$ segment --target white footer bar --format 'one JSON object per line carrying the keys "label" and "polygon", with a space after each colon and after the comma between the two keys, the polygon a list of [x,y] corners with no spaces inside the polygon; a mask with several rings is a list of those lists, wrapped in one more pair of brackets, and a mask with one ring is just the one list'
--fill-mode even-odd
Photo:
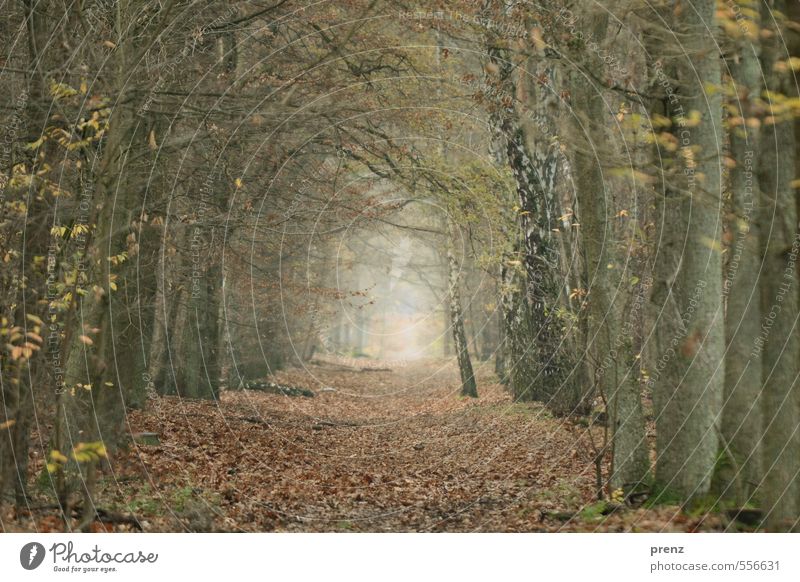
{"label": "white footer bar", "polygon": [[274,580],[334,582],[436,580],[476,581],[511,580],[562,580],[565,575],[572,579],[627,581],[710,580],[800,580],[800,537],[795,534],[595,534],[86,534],[0,534],[0,579],[5,581],[85,579],[123,581],[181,580],[182,576],[199,576],[198,581]]}

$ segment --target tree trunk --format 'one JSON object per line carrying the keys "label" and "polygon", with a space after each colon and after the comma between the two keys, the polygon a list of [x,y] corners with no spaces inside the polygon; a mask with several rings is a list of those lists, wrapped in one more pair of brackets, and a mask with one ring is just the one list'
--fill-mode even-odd
{"label": "tree trunk", "polygon": [[[722,302],[721,207],[721,171],[720,160],[721,134],[721,66],[713,32],[715,4],[714,0],[697,0],[676,15],[676,28],[681,34],[686,55],[681,56],[677,69],[678,87],[673,99],[668,100],[668,115],[673,119],[674,135],[680,145],[679,155],[672,158],[666,186],[660,198],[660,246],[657,250],[657,281],[653,297],[658,310],[655,338],[656,358],[653,394],[656,418],[657,448],[656,478],[658,486],[687,500],[707,494],[718,451],[718,422],[724,383],[723,369],[724,335]],[[693,113],[701,115],[700,121],[689,122]]]}
{"label": "tree trunk", "polygon": [[[50,330],[45,311],[48,260],[39,261],[47,258],[48,250],[51,202],[40,197],[38,182],[33,181],[28,188],[24,200],[26,215],[20,245],[23,252],[19,259],[23,280],[12,277],[10,287],[3,289],[3,298],[10,300],[1,313],[22,329],[24,334],[32,333],[41,336],[44,341],[40,349],[29,358],[9,361],[8,371],[12,377],[4,380],[0,389],[0,455],[0,505],[8,491],[14,489],[16,505],[20,508],[27,506],[27,489],[30,430],[33,416],[34,387],[43,383],[51,366],[44,360],[50,357],[48,339]],[[48,63],[43,52],[50,34],[43,9],[27,0],[24,4],[24,15],[28,41],[26,88],[18,98],[14,115],[15,129],[4,127],[2,139],[11,138],[7,143],[38,140],[46,129],[49,101],[45,86],[44,72]],[[52,162],[53,152],[48,143],[42,149],[45,157],[34,159],[27,170],[31,177]],[[10,175],[15,160],[9,155],[9,167],[0,170]],[[26,125],[29,135],[22,136],[17,133]],[[4,201],[0,206],[4,219],[6,210]],[[5,201],[5,181],[0,196]]]}
{"label": "tree trunk", "polygon": [[184,285],[173,279],[176,273],[182,273],[181,253],[176,253],[171,259],[166,251],[173,243],[170,239],[169,232],[179,230],[175,237],[177,245],[182,242],[183,230],[172,227],[167,230],[166,226],[160,243],[163,250],[159,254],[157,276],[157,287],[154,310],[153,333],[149,351],[149,373],[156,391],[160,395],[173,395],[178,393],[175,386],[172,361],[176,355],[177,341],[180,335],[175,333],[180,312],[185,314],[185,310],[180,310],[180,304],[185,301],[183,295]]}
{"label": "tree trunk", "polygon": [[[647,482],[650,471],[650,462],[633,340],[635,310],[631,308],[631,277],[627,257],[630,246],[625,244],[623,236],[632,237],[632,233],[623,232],[616,213],[624,207],[617,202],[628,185],[614,182],[606,173],[610,165],[609,156],[616,141],[606,137],[605,132],[611,116],[604,101],[603,88],[591,82],[581,70],[573,73],[571,93],[573,101],[581,104],[581,111],[576,113],[580,123],[569,136],[574,151],[573,174],[579,203],[578,214],[586,259],[586,278],[588,285],[587,349],[594,363],[592,372],[597,388],[607,404],[612,448],[612,466],[609,479],[610,488],[628,493]],[[588,13],[594,38],[601,42],[606,37],[607,17]],[[599,70],[602,66],[593,55],[583,54],[584,64],[589,70]]]}
{"label": "tree trunk", "polygon": [[460,284],[459,267],[450,241],[447,251],[448,273],[448,295],[450,311],[450,326],[452,330],[454,347],[456,352],[462,386],[460,395],[478,398],[476,382],[468,349],[460,297]]}
{"label": "tree trunk", "polygon": [[[758,170],[762,196],[760,230],[764,255],[761,274],[761,301],[762,313],[761,328],[755,342],[762,355],[763,392],[761,401],[764,427],[763,440],[763,478],[761,495],[766,525],[770,530],[785,530],[795,525],[799,512],[798,473],[800,466],[798,451],[798,377],[800,365],[797,323],[798,311],[797,257],[800,247],[797,231],[797,212],[791,183],[795,176],[795,149],[793,119],[777,115],[773,123],[765,122],[762,129]],[[789,87],[774,72],[774,62],[787,56],[775,27],[768,27],[773,33],[772,38],[764,41],[761,68],[767,76],[767,88],[777,94]],[[772,22],[773,10],[784,12],[784,2],[776,0],[771,7],[768,3],[761,4],[764,23]]]}
{"label": "tree trunk", "polygon": [[[555,270],[559,263],[550,242],[551,220],[553,209],[548,201],[550,197],[545,191],[550,189],[555,178],[557,159],[552,152],[548,157],[534,156],[529,152],[523,131],[511,119],[507,119],[505,127],[509,164],[516,180],[520,207],[519,222],[522,233],[521,257],[522,261],[521,296],[514,311],[514,320],[509,331],[512,337],[513,366],[511,376],[513,391],[517,399],[540,401],[561,412],[570,412],[578,404],[569,395],[571,391],[565,385],[569,371],[562,349],[562,327],[556,314],[557,300],[560,286],[556,282],[559,275]],[[538,159],[539,163],[534,168],[533,159]]]}
{"label": "tree trunk", "polygon": [[180,224],[180,247],[190,260],[179,261],[179,279],[171,310],[170,321],[166,329],[166,341],[168,348],[167,369],[159,377],[165,377],[164,393],[174,393],[186,398],[216,399],[219,391],[219,313],[221,286],[221,273],[213,247],[203,235],[199,224]]}
{"label": "tree trunk", "polygon": [[191,293],[187,306],[184,351],[177,357],[181,360],[176,363],[181,376],[177,383],[179,395],[189,398],[215,399],[219,393],[217,359],[219,335],[217,287],[212,279],[214,274],[210,268],[204,275],[207,279],[201,282],[198,289]]}
{"label": "tree trunk", "polygon": [[501,258],[501,264],[500,271],[496,286],[496,297],[499,305],[494,313],[497,342],[494,352],[495,360],[495,373],[500,383],[504,385],[508,385],[507,362],[507,355],[508,351],[507,344],[507,323],[509,318],[507,314],[507,310],[509,306],[505,282],[507,277],[507,258],[504,254]]}
{"label": "tree trunk", "polygon": [[[761,317],[758,276],[761,261],[756,211],[759,188],[754,166],[758,148],[758,130],[746,122],[754,117],[753,102],[760,94],[761,82],[758,41],[753,42],[744,37],[736,51],[726,59],[738,98],[730,104],[738,109],[736,115],[742,120],[730,130],[730,155],[736,165],[730,171],[731,196],[728,219],[731,240],[722,291],[727,301],[725,321],[726,333],[725,388],[721,428],[721,459],[713,487],[722,497],[742,506],[751,501],[762,475],[760,445],[762,433],[761,406],[762,367],[760,354],[753,354],[753,343],[760,333]],[[760,29],[760,19],[743,13],[742,25],[756,31]]]}

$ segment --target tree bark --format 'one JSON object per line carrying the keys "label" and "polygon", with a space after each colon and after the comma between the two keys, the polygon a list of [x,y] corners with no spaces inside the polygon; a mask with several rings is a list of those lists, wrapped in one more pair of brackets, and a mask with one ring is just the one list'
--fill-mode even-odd
{"label": "tree bark", "polygon": [[[8,490],[14,489],[17,507],[24,507],[27,502],[27,489],[30,427],[33,416],[34,387],[43,384],[49,368],[44,361],[47,357],[49,325],[38,323],[46,320],[47,258],[49,235],[49,225],[52,221],[50,203],[40,196],[38,181],[32,181],[23,200],[27,210],[20,238],[22,279],[10,278],[11,287],[2,289],[9,302],[2,312],[26,333],[34,333],[45,338],[42,348],[27,359],[10,362],[7,372],[11,372],[11,378],[4,380],[0,395],[0,425],[5,425],[0,431],[0,504]],[[17,102],[18,108],[14,113],[17,131],[1,138],[11,137],[10,142],[26,140],[37,141],[44,132],[47,124],[47,109],[49,102],[45,86],[44,72],[53,57],[42,53],[50,34],[43,8],[30,1],[24,1],[23,9],[28,44],[26,86]],[[42,149],[44,156],[33,160],[27,170],[29,175],[35,176],[41,168],[52,163],[53,149],[46,144]],[[30,135],[24,136],[18,134],[26,126]],[[1,204],[0,212],[5,215],[6,208]],[[11,167],[1,169],[11,175]],[[13,155],[7,161],[13,166]],[[5,191],[1,195],[5,201]]]}
{"label": "tree bark", "polygon": [[[612,448],[612,465],[609,478],[610,489],[631,493],[649,480],[650,461],[633,339],[636,313],[631,307],[631,273],[625,256],[630,247],[621,239],[618,212],[624,208],[617,200],[628,185],[615,183],[609,174],[610,166],[609,157],[617,140],[604,135],[611,116],[601,86],[592,82],[583,70],[576,70],[572,76],[571,97],[581,108],[575,114],[580,123],[569,136],[574,152],[572,173],[578,198],[578,214],[586,261],[589,315],[587,326],[587,350],[592,356],[592,374],[598,389],[607,404]],[[586,22],[591,22],[593,38],[600,42],[605,40],[609,17],[590,13],[585,16]],[[588,70],[597,70],[603,66],[593,54],[579,55]]]}
{"label": "tree bark", "polygon": [[460,294],[460,280],[459,267],[452,246],[452,242],[448,242],[447,254],[448,272],[448,294],[450,313],[450,326],[452,330],[454,346],[457,358],[461,380],[461,396],[478,397],[476,381],[468,349],[463,317]]}
{"label": "tree bark", "polygon": [[[763,440],[763,477],[761,494],[766,526],[772,530],[784,530],[795,526],[800,509],[798,482],[800,459],[798,455],[798,375],[800,371],[800,346],[797,326],[798,308],[797,257],[800,247],[794,192],[791,183],[795,176],[795,142],[793,120],[776,114],[771,108],[774,103],[768,102],[770,109],[766,114],[774,119],[765,121],[761,134],[758,172],[762,195],[760,232],[762,239],[763,261],[761,275],[761,328],[756,340],[757,349],[761,350],[763,390],[761,401],[764,427]],[[761,69],[767,76],[767,89],[775,93],[787,92],[788,84],[774,72],[774,62],[787,56],[772,21],[775,11],[784,12],[785,2],[762,3],[762,17],[773,37],[763,42]]]}
{"label": "tree bark", "polygon": [[[660,199],[660,245],[657,251],[657,280],[653,297],[658,308],[655,338],[656,356],[653,395],[656,418],[656,479],[658,486],[687,500],[707,494],[718,451],[718,421],[724,384],[723,362],[724,338],[722,301],[721,208],[721,87],[721,66],[715,39],[715,1],[697,0],[676,15],[675,29],[681,33],[685,52],[677,63],[678,87],[672,99],[667,99],[668,115],[672,118],[675,138],[681,146],[667,173],[668,182]],[[701,118],[695,122],[691,116],[699,114]]]}
{"label": "tree bark", "polygon": [[[740,120],[730,131],[730,155],[735,164],[730,173],[731,198],[728,215],[728,224],[731,240],[723,285],[723,294],[726,299],[726,318],[725,392],[721,425],[721,459],[715,480],[715,488],[721,496],[742,507],[752,500],[761,477],[761,461],[760,442],[762,434],[761,405],[762,368],[760,354],[753,354],[753,340],[759,336],[761,321],[758,275],[761,261],[757,217],[759,182],[754,166],[758,149],[758,130],[748,122],[754,118],[754,101],[760,95],[761,77],[758,41],[749,41],[745,35],[727,61],[737,98],[730,104],[738,110],[734,117]],[[760,18],[743,13],[743,25],[754,31],[760,30]]]}

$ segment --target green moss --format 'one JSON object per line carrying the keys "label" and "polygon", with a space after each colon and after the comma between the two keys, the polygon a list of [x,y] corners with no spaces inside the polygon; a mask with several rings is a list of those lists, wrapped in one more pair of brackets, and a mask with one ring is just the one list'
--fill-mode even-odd
{"label": "green moss", "polygon": [[644,504],[644,507],[651,508],[662,506],[681,506],[684,501],[683,496],[676,491],[669,488],[662,487],[657,484],[653,484],[650,497],[648,499]]}

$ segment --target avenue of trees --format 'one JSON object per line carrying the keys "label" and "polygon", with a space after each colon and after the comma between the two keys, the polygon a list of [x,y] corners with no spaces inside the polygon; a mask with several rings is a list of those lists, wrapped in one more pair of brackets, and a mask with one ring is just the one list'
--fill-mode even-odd
{"label": "avenue of trees", "polygon": [[[675,503],[754,509],[767,530],[796,530],[800,521],[800,313],[798,199],[800,4],[794,0],[403,1],[187,0],[9,0],[2,3],[0,73],[0,389],[0,503],[25,504],[33,487],[45,487],[66,514],[80,498],[88,512],[102,468],[129,439],[126,412],[170,396],[209,400],[278,369],[325,356],[390,358],[369,336],[385,327],[399,293],[431,312],[428,355],[456,360],[465,397],[481,396],[475,361],[490,361],[515,400],[541,402],[558,417],[586,417],[586,430],[606,436],[597,446],[598,495],[632,497],[642,492]],[[46,458],[46,469],[36,475],[27,464],[33,451]]]}

